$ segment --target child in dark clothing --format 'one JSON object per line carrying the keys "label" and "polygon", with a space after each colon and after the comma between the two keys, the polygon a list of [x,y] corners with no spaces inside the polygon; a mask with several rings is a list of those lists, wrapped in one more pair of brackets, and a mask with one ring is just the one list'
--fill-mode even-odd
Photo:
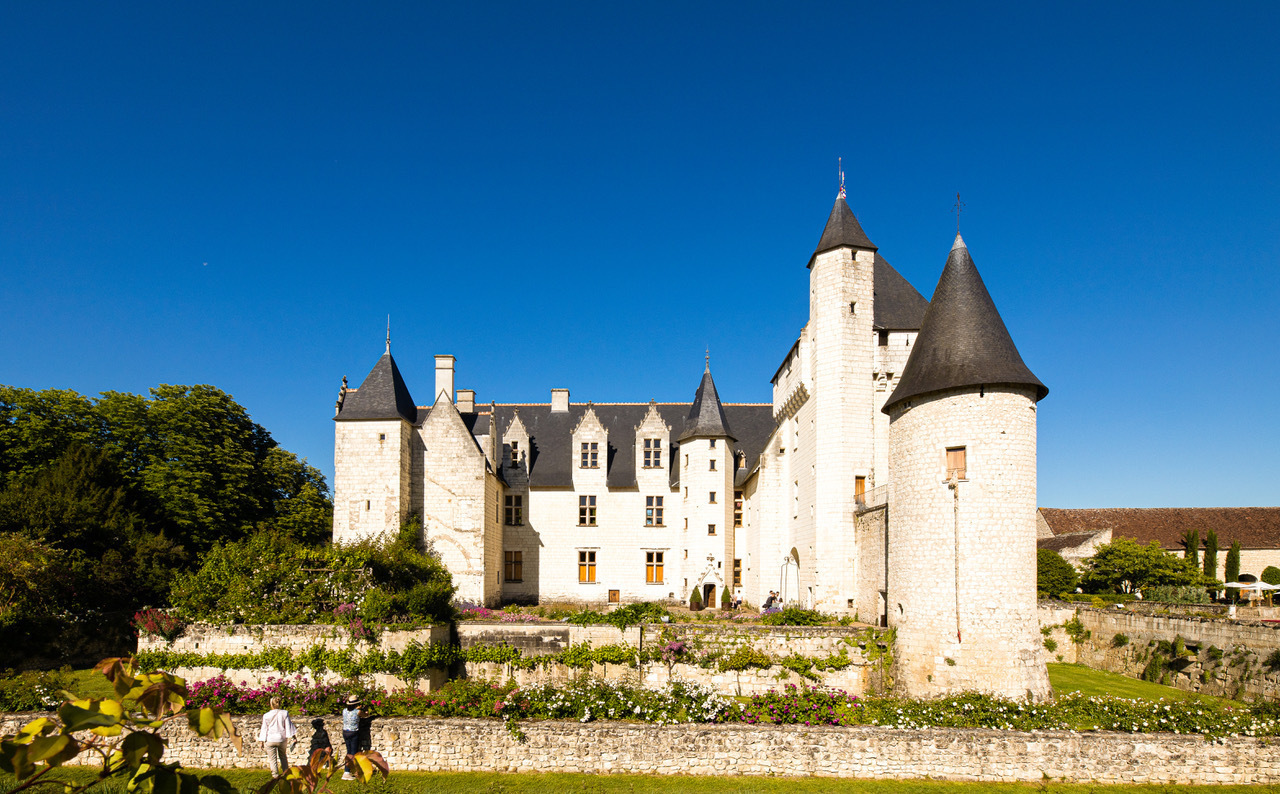
{"label": "child in dark clothing", "polygon": [[323,719],[318,717],[311,722],[314,732],[311,738],[310,749],[308,757],[314,754],[316,750],[324,749],[329,750],[332,754],[332,744]]}

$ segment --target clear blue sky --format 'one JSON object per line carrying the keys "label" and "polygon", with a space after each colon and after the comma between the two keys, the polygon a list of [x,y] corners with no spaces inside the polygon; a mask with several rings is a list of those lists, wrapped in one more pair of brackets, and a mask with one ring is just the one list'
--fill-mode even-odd
{"label": "clear blue sky", "polygon": [[0,8],[0,276],[4,318],[0,382],[26,387],[142,391],[158,383],[211,383],[231,393],[284,445],[332,476],[332,405],[343,374],[357,385],[382,352],[385,317],[392,314],[393,351],[415,397],[425,403],[433,388],[433,354],[456,354],[460,387],[476,388],[479,401],[547,401],[551,387],[570,387],[574,401],[691,400],[708,346],[723,399],[768,402],[770,378],[807,318],[807,263],[836,193],[836,157],[844,156],[850,203],[883,255],[928,298],[954,237],[953,197],[964,197],[963,235],[1026,362],[1051,390],[1040,410],[1039,503],[1056,507],[1280,505],[1277,341],[1280,337],[1280,3],[512,3],[8,3]]}

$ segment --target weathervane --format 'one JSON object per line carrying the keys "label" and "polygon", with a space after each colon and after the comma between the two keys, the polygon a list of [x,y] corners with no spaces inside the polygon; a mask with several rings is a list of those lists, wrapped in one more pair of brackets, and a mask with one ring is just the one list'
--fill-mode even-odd
{"label": "weathervane", "polygon": [[386,336],[386,352],[389,353],[390,349],[390,316],[388,313],[387,317]]}
{"label": "weathervane", "polygon": [[956,202],[954,206],[956,214],[956,230],[958,236],[960,232],[960,215],[965,204],[961,201],[959,192],[956,193]]}
{"label": "weathervane", "polygon": [[706,349],[705,362],[706,360],[706,370],[709,371],[709,358],[710,360],[709,351],[709,345]]}
{"label": "weathervane", "polygon": [[842,199],[846,198],[845,177],[842,167],[842,158],[838,156],[838,164],[839,186],[838,198]]}

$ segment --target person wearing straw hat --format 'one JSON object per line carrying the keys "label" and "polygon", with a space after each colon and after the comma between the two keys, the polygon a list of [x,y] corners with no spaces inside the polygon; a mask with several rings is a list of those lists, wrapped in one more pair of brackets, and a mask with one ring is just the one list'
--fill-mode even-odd
{"label": "person wearing straw hat", "polygon": [[351,770],[352,758],[358,750],[361,699],[354,694],[348,697],[341,712],[342,733],[346,749],[345,768],[342,780],[354,780]]}

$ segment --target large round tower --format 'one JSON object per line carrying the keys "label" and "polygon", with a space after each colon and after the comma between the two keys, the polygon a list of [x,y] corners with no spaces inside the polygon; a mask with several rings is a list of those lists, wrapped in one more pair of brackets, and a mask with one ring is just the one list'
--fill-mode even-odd
{"label": "large round tower", "polygon": [[896,629],[896,686],[904,695],[929,697],[964,691],[980,691],[1012,698],[1044,699],[1051,694],[1038,624],[1036,593],[1036,407],[1048,390],[1025,366],[961,238],[958,234],[899,383],[883,410],[889,415],[888,610],[889,625]]}

